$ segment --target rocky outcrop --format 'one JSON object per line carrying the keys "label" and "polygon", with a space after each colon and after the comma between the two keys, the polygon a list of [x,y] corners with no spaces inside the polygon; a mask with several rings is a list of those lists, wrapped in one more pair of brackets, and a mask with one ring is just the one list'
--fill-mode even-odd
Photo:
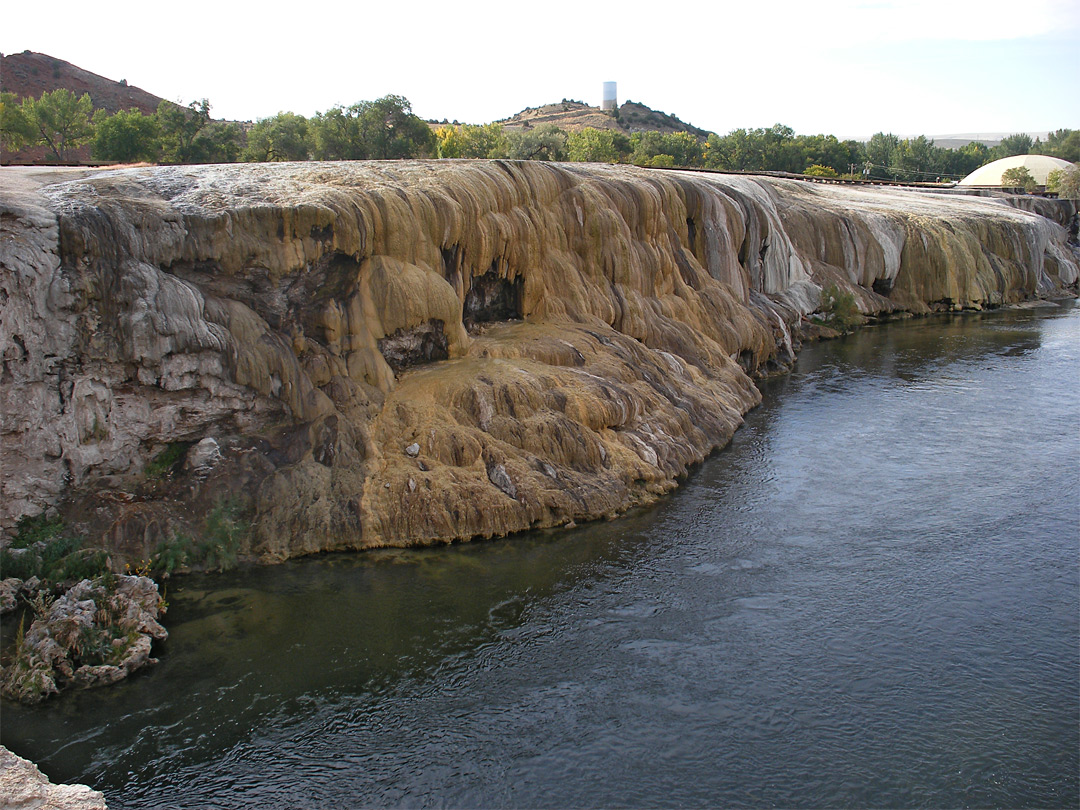
{"label": "rocky outcrop", "polygon": [[[102,172],[62,182],[34,181],[5,169],[0,246],[3,472],[0,525],[57,503],[122,557],[143,558],[168,537],[200,532],[200,517],[228,494],[241,501],[248,517],[247,549],[270,560],[323,550],[440,542],[603,517],[655,498],[730,436],[759,397],[751,377],[792,361],[801,322],[817,308],[821,286],[835,284],[854,293],[864,314],[997,306],[1075,288],[1080,268],[1057,223],[989,199],[815,185],[788,180],[537,162],[440,161],[154,168]],[[147,475],[152,460],[185,447],[189,456],[163,476]]]}
{"label": "rocky outcrop", "polygon": [[14,754],[0,745],[0,810],[106,810],[105,795],[84,785],[73,785],[53,784],[33,763]]}
{"label": "rocky outcrop", "polygon": [[149,578],[138,576],[118,576],[105,581],[82,580],[50,604],[40,601],[34,606],[37,614],[25,635],[18,639],[12,652],[12,659],[0,674],[0,692],[5,697],[28,703],[38,702],[65,688],[88,688],[112,684],[156,660],[150,657],[153,640],[165,640],[168,634],[158,621],[163,610],[157,584]]}

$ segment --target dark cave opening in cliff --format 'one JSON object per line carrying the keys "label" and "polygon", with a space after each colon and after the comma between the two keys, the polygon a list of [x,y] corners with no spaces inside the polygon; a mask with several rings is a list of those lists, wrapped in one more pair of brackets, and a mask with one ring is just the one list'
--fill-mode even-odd
{"label": "dark cave opening in cliff", "polygon": [[435,361],[449,359],[448,345],[444,322],[437,319],[431,319],[414,327],[400,328],[393,333],[377,341],[379,350],[389,365],[397,372],[415,366]]}
{"label": "dark cave opening in cliff", "polygon": [[523,312],[524,279],[520,276],[510,279],[500,277],[496,261],[487,273],[473,278],[463,304],[463,319],[466,327],[471,328],[481,323],[522,319]]}

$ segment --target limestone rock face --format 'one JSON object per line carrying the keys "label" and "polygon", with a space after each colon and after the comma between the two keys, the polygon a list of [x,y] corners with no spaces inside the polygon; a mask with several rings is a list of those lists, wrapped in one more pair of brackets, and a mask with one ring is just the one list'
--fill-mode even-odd
{"label": "limestone rock face", "polygon": [[[29,179],[1,169],[0,225],[2,472],[1,527],[58,502],[123,554],[141,554],[172,533],[198,531],[196,516],[228,494],[242,500],[251,518],[250,551],[272,560],[323,550],[449,541],[606,516],[666,493],[689,467],[726,442],[759,397],[751,376],[789,364],[797,348],[800,321],[817,308],[822,285],[835,284],[852,291],[865,314],[985,307],[1059,293],[1076,286],[1080,265],[1059,224],[990,199],[611,166],[493,161],[158,167]],[[170,443],[189,444],[187,470],[157,489],[139,483],[145,466]]]}
{"label": "limestone rock face", "polygon": [[14,754],[0,745],[0,807],[16,810],[106,810],[105,795],[84,785],[73,785],[53,784],[33,763]]}

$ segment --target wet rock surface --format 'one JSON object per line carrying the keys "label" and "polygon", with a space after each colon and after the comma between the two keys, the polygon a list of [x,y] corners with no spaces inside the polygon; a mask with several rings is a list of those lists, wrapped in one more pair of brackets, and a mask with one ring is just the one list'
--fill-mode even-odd
{"label": "wet rock surface", "polygon": [[[602,517],[651,500],[671,489],[687,468],[724,444],[759,397],[753,378],[791,363],[803,333],[829,333],[809,322],[826,285],[851,293],[863,315],[983,308],[1075,291],[1080,265],[1059,224],[993,199],[809,184],[782,179],[650,171],[624,167],[497,161],[418,162],[160,167],[98,172],[0,170],[0,282],[4,303],[0,389],[0,528],[54,505],[123,560],[139,559],[177,535],[199,535],[203,517],[226,497],[240,502],[252,529],[241,550],[269,560],[328,550],[443,542]],[[188,448],[185,461],[160,469],[171,448]]]}

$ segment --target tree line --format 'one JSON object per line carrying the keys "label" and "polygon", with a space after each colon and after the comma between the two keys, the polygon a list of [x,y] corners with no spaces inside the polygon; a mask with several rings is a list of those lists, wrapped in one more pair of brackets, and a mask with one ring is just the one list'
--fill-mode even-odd
{"label": "tree line", "polygon": [[152,116],[131,109],[113,114],[93,109],[90,98],[62,89],[18,102],[11,93],[0,94],[0,147],[13,151],[28,145],[45,146],[55,162],[66,162],[78,148],[89,144],[94,159],[115,162],[191,163],[423,158],[490,158],[621,163],[657,167],[683,167],[752,172],[774,171],[824,176],[916,181],[958,180],[990,161],[1017,154],[1044,153],[1075,163],[1080,160],[1080,130],[1061,129],[1050,133],[1044,142],[1023,133],[1007,136],[994,148],[975,141],[956,149],[938,147],[924,136],[902,139],[890,133],[876,133],[865,143],[823,135],[799,135],[781,123],[769,128],[736,129],[723,136],[712,133],[703,139],[687,132],[664,133],[653,131],[630,133],[590,128],[567,132],[553,124],[507,132],[500,124],[431,126],[413,113],[408,99],[395,95],[333,108],[308,118],[288,111],[244,125],[210,119],[210,101],[203,99],[183,106],[163,100]]}

